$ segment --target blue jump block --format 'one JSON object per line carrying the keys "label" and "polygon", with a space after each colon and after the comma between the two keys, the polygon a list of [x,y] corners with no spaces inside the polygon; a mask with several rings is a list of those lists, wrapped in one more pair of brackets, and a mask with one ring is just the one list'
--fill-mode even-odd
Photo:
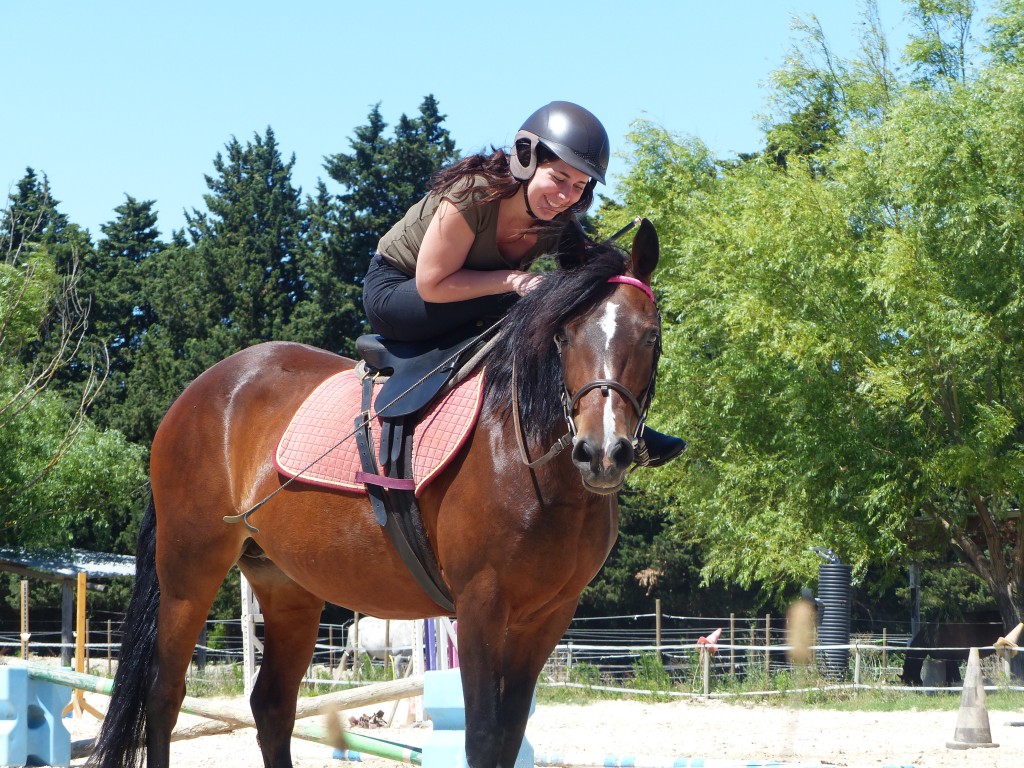
{"label": "blue jump block", "polygon": [[0,667],[0,766],[23,766],[28,765],[71,766],[71,738],[62,720],[62,712],[70,701],[71,689],[53,683],[29,678],[27,668],[8,665]]}
{"label": "blue jump block", "polygon": [[[431,671],[424,674],[423,712],[433,721],[433,731],[422,748],[422,768],[454,768],[467,766],[465,754],[465,707],[460,672],[458,668],[445,671]],[[534,749],[525,737],[515,763],[515,768],[534,768]],[[531,700],[530,715],[535,711],[535,703]]]}

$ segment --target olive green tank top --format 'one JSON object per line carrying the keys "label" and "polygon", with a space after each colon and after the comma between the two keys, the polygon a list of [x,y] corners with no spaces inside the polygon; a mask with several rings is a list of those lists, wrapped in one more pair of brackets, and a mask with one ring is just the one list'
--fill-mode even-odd
{"label": "olive green tank top", "polygon": [[[466,269],[489,271],[504,269],[524,269],[539,256],[550,249],[542,237],[519,261],[509,261],[502,256],[497,245],[497,231],[499,200],[488,203],[477,202],[484,195],[485,178],[477,176],[466,180],[444,195],[462,214],[475,235],[464,265]],[[411,277],[415,276],[417,256],[425,233],[443,197],[432,191],[410,208],[403,218],[380,239],[377,250],[387,262]]]}

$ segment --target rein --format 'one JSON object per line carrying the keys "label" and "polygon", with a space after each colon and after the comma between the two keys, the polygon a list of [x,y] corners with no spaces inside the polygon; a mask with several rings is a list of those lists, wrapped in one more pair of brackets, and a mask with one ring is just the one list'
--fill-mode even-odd
{"label": "rein", "polygon": [[[643,403],[629,389],[617,381],[610,379],[595,379],[581,386],[574,395],[570,395],[563,382],[562,402],[564,415],[569,430],[558,439],[544,455],[534,461],[530,461],[525,445],[519,412],[517,388],[517,373],[514,358],[512,374],[512,405],[513,421],[517,444],[522,463],[532,470],[548,463],[565,449],[574,443],[577,431],[573,416],[573,410],[581,398],[594,389],[600,389],[603,396],[607,397],[612,390],[623,396],[639,416],[633,439],[635,445],[644,428],[648,411],[653,397],[658,360],[660,356],[660,339],[659,341],[651,377],[643,394]],[[651,288],[640,280],[628,275],[616,275],[607,279],[608,283],[629,285],[641,289],[655,305],[655,297]],[[628,230],[631,225],[623,230]]]}

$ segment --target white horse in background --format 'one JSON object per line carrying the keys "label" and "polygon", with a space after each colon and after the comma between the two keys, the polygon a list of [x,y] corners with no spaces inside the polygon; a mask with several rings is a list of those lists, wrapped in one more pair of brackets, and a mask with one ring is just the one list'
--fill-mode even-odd
{"label": "white horse in background", "polygon": [[344,673],[348,670],[350,661],[355,665],[358,654],[368,654],[375,659],[384,660],[390,655],[394,662],[396,673],[400,673],[401,665],[410,661],[414,645],[414,640],[417,623],[422,627],[422,622],[411,620],[386,620],[370,616],[363,616],[348,629],[344,650],[339,666],[339,672]]}

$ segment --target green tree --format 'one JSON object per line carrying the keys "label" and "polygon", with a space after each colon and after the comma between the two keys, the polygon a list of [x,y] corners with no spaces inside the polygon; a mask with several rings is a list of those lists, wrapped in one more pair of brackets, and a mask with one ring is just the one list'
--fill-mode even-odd
{"label": "green tree", "polygon": [[976,7],[974,0],[915,0],[907,3],[909,16],[918,29],[906,48],[906,57],[918,76],[917,84],[926,84],[936,87],[947,87],[952,83],[963,83],[967,82],[972,40],[971,27]]}
{"label": "green tree", "polygon": [[140,201],[126,195],[126,201],[115,209],[116,219],[100,226],[104,237],[97,243],[92,260],[84,265],[83,289],[90,297],[90,335],[106,346],[109,356],[108,381],[93,406],[91,416],[100,424],[126,430],[132,428],[124,409],[127,392],[127,379],[148,329],[155,319],[153,310],[146,297],[147,280],[152,270],[152,259],[166,247],[160,240],[154,201]]}
{"label": "green tree", "polygon": [[861,14],[860,50],[858,58],[848,61],[835,56],[824,29],[815,15],[794,19],[792,26],[797,38],[784,63],[771,77],[772,89],[768,98],[773,115],[763,117],[767,142],[766,154],[782,166],[790,155],[810,162],[809,167],[816,173],[827,172],[826,151],[838,141],[852,124],[877,121],[883,117],[892,101],[897,85],[897,79],[890,60],[890,53],[876,1],[864,2]]}
{"label": "green tree", "polygon": [[1024,614],[1024,535],[1017,511],[1024,487],[1024,371],[1022,306],[1024,158],[1019,142],[1009,139],[1024,121],[1024,77],[1018,68],[994,65],[972,79],[891,90],[891,101],[873,120],[848,121],[833,146],[811,160],[796,158],[784,167],[758,160],[721,169],[698,141],[685,142],[645,123],[634,134],[634,164],[623,186],[627,209],[654,217],[668,258],[658,277],[668,329],[656,414],[675,414],[670,427],[692,439],[687,460],[646,479],[651,488],[674,497],[680,534],[701,541],[706,575],[777,590],[805,582],[817,567],[810,545],[830,546],[861,572],[909,562],[944,562],[952,549],[963,566],[984,581],[1010,627]]}
{"label": "green tree", "polygon": [[[68,224],[66,217],[58,212],[45,176],[40,178],[29,168],[4,209],[0,226],[0,253],[4,257],[0,277],[0,364],[3,368],[3,393],[0,397],[0,430],[15,430],[18,418],[45,391],[54,392],[88,365],[82,362],[87,330],[87,304],[80,299],[78,263],[75,253],[80,241],[81,230]],[[9,500],[41,481],[73,442],[85,420],[85,412],[103,381],[89,374],[67,401],[72,411],[60,440],[50,444],[52,452],[41,457],[27,474],[14,472],[0,491]]]}
{"label": "green tree", "polygon": [[210,325],[206,331],[220,357],[261,341],[283,337],[295,305],[306,296],[301,271],[305,256],[305,217],[301,202],[301,190],[292,185],[291,174],[295,157],[284,163],[273,131],[268,127],[263,137],[258,135],[244,147],[234,138],[226,146],[226,156],[218,152],[213,165],[218,174],[205,177],[210,192],[204,197],[208,212],[193,211],[186,219],[195,257],[194,271],[186,277],[194,280]]}
{"label": "green tree", "polygon": [[292,338],[291,325],[294,308],[306,299],[307,285],[303,274],[308,265],[307,218],[301,200],[301,190],[293,186],[291,178],[294,157],[284,162],[272,129],[244,146],[234,138],[214,160],[215,175],[207,175],[206,211],[193,210],[187,217],[187,232],[174,233],[171,243],[161,247],[153,231],[147,228],[147,204],[132,212],[126,233],[130,242],[146,253],[139,274],[145,281],[136,305],[147,322],[125,378],[121,425],[132,439],[148,445],[167,407],[191,380],[218,361],[243,348],[266,340]]}
{"label": "green tree", "polygon": [[140,452],[115,432],[101,433],[84,414],[97,383],[69,392],[59,391],[59,374],[78,362],[86,329],[86,307],[78,298],[78,271],[61,273],[54,251],[74,246],[74,239],[62,241],[62,231],[81,232],[56,211],[46,183],[29,171],[3,214],[4,227],[0,228],[0,416],[0,541],[6,545],[66,547],[73,542],[81,546],[112,546],[138,502],[133,496],[144,483]]}
{"label": "green tree", "polygon": [[420,105],[418,117],[410,118],[402,113],[391,139],[384,134],[387,126],[377,104],[369,113],[367,125],[356,128],[350,154],[340,153],[326,157],[324,166],[330,178],[342,187],[342,193],[331,196],[322,182],[311,205],[311,238],[315,250],[308,272],[312,298],[294,327],[295,337],[319,346],[352,354],[354,338],[366,330],[361,300],[361,283],[380,238],[428,191],[431,174],[455,159],[455,145],[443,123],[444,118],[434,97],[428,95]]}
{"label": "green tree", "polygon": [[982,48],[991,56],[995,64],[1018,68],[1024,63],[1024,0],[1000,0],[995,4],[997,11],[985,21],[988,29],[987,42]]}

